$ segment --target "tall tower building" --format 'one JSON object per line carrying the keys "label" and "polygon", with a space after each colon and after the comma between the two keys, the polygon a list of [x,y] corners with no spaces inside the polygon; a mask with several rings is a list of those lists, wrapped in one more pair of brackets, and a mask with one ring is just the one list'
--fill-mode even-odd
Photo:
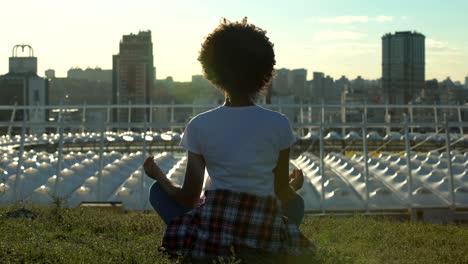
{"label": "tall tower building", "polygon": [[301,98],[305,98],[309,97],[309,92],[307,89],[307,79],[306,81],[307,75],[307,70],[305,69],[295,69],[290,72],[290,74],[291,90],[294,95]]}
{"label": "tall tower building", "polygon": [[382,79],[385,101],[390,104],[406,104],[415,100],[421,93],[424,88],[425,82],[425,36],[416,32],[404,31],[406,32],[397,32],[394,34],[387,34],[382,37]]}
{"label": "tall tower building", "polygon": [[325,81],[325,77],[324,73],[320,72],[313,72],[312,89],[311,94],[311,98],[314,103],[321,102],[323,99],[324,101],[325,93],[324,85]]}
{"label": "tall tower building", "polygon": [[[149,104],[153,92],[155,76],[155,71],[153,59],[153,48],[151,36],[151,31],[141,31],[137,34],[124,35],[120,43],[119,54],[113,56],[112,88],[113,104]],[[120,109],[114,113],[114,119],[119,122],[129,121],[129,117],[132,122],[143,122],[145,118],[148,119],[149,114],[147,109],[140,108],[134,109],[129,114],[128,110]]]}
{"label": "tall tower building", "polygon": [[290,80],[289,75],[290,77],[290,70],[288,69],[283,68],[276,70],[276,75],[273,80],[272,83],[272,90],[274,95],[284,96],[287,95],[291,95],[291,89]]}

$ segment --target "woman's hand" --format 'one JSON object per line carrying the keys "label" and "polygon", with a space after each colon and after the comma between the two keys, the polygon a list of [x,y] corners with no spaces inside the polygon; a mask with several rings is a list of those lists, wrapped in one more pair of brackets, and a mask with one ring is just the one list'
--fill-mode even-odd
{"label": "woman's hand", "polygon": [[298,169],[294,169],[292,173],[290,174],[289,179],[289,185],[296,191],[302,188],[304,181],[304,176],[302,170]]}
{"label": "woman's hand", "polygon": [[149,156],[145,161],[143,165],[144,170],[147,175],[148,176],[158,181],[159,181],[163,178],[166,178],[166,176],[159,167],[154,160],[154,158],[153,156]]}

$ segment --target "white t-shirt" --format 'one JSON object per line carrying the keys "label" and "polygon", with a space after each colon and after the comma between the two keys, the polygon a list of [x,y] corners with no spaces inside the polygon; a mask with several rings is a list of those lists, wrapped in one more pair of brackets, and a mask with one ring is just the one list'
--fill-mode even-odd
{"label": "white t-shirt", "polygon": [[287,117],[280,113],[257,106],[233,107],[222,106],[198,115],[191,120],[187,125],[180,145],[189,151],[203,156],[206,162],[207,171],[211,179],[211,184],[205,188],[212,190],[217,189],[223,189],[254,194],[260,196],[274,196],[274,175],[273,170],[277,164],[280,150],[289,148],[296,140]]}

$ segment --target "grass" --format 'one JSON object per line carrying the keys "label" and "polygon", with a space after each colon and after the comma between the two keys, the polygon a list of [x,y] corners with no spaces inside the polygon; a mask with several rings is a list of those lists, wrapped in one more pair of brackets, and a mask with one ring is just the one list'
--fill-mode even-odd
{"label": "grass", "polygon": [[468,263],[468,228],[464,226],[427,224],[421,223],[400,222],[389,220],[381,220],[358,217],[343,219],[324,218],[320,219],[307,219],[303,229],[304,233],[315,242],[318,247],[318,254],[323,263]]}
{"label": "grass", "polygon": [[[114,211],[94,209],[28,208],[37,215],[33,219],[24,217],[16,218],[7,217],[7,212],[13,208],[0,208],[0,263],[177,263],[177,260],[170,260],[157,251],[164,229],[164,224],[155,213],[129,212],[123,213]],[[424,224],[358,217],[346,218],[313,218],[309,217],[301,227],[303,232],[317,245],[317,256],[321,263],[468,263],[468,228],[464,226]]]}

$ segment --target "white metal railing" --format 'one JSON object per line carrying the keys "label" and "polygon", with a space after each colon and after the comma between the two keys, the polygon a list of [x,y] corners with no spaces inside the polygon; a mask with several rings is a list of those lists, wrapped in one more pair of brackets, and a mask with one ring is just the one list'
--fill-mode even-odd
{"label": "white metal railing", "polygon": [[[8,121],[0,121],[0,128],[4,128],[8,135],[12,134],[14,129],[19,129],[20,140],[18,148],[18,164],[16,170],[16,179],[13,188],[17,188],[18,175],[22,175],[22,160],[25,149],[25,138],[31,128],[37,131],[51,127],[59,136],[57,147],[58,157],[56,172],[57,178],[55,184],[54,192],[56,193],[60,182],[62,167],[64,136],[65,130],[74,129],[83,132],[90,130],[96,131],[99,139],[99,155],[98,194],[100,188],[103,165],[103,156],[106,131],[115,129],[124,131],[130,129],[137,129],[144,133],[142,148],[143,156],[148,153],[146,139],[146,135],[149,131],[169,129],[183,129],[188,118],[206,109],[217,107],[217,105],[178,105],[174,104],[158,105],[86,105],[50,106],[0,106],[0,111],[11,111],[11,116]],[[367,132],[371,129],[375,128],[389,131],[396,128],[403,131],[405,147],[404,151],[408,160],[411,156],[412,150],[409,134],[415,129],[426,127],[432,129],[437,133],[444,131],[445,143],[443,148],[438,150],[447,152],[450,192],[450,206],[456,208],[452,168],[451,147],[454,143],[450,135],[450,128],[456,128],[458,135],[464,138],[464,127],[468,127],[468,120],[464,119],[463,113],[468,112],[468,105],[336,105],[314,104],[278,104],[274,105],[260,105],[293,116],[293,126],[299,134],[301,130],[317,131],[319,135],[319,148],[320,172],[324,176],[326,146],[324,137],[326,130],[333,129],[342,130],[343,136],[347,129],[360,130],[362,134],[362,150],[365,160],[368,160],[369,154]],[[56,111],[57,117],[52,123],[41,119],[30,123],[24,120],[14,121],[17,113],[30,110],[39,111]],[[150,114],[155,109],[168,109],[166,120],[156,121],[151,115],[137,122],[131,122],[132,111],[138,109],[148,109]],[[406,110],[397,121],[393,121],[384,114],[383,120],[377,119],[372,120],[368,118],[369,111],[374,109],[381,110],[386,113],[393,110]],[[127,110],[130,117],[127,122],[116,122],[111,118],[113,109],[120,109]],[[408,166],[408,207],[412,208],[413,179],[411,166]],[[369,195],[369,169],[365,161],[364,171],[366,188],[365,193],[366,208],[368,209]],[[102,111],[104,118],[103,123],[88,119],[86,114],[97,110]],[[346,121],[346,114],[349,109],[357,109],[361,115],[358,121]],[[425,110],[429,109],[433,113],[432,120],[426,120],[426,116],[420,120],[420,116],[414,114],[415,110]],[[193,109],[183,114],[188,115],[180,121],[176,121],[176,113],[182,109]],[[82,114],[70,121],[65,120],[66,115],[71,110]],[[326,114],[331,112],[338,113],[339,118],[335,120],[326,119]],[[325,200],[324,184],[327,179],[322,176],[321,183],[322,187],[321,202]],[[146,199],[147,190],[142,186],[142,199]],[[451,111],[452,120],[448,117]],[[314,113],[318,114],[314,121]],[[406,164],[411,164],[409,159]]]}
{"label": "white metal railing", "polygon": [[[298,104],[277,104],[259,105],[267,108],[281,112],[288,116],[294,128],[306,128],[310,126],[317,126],[321,123],[341,126],[344,134],[347,126],[354,126],[356,122],[363,122],[363,118],[367,118],[366,122],[371,126],[386,127],[387,131],[392,127],[402,126],[402,113],[408,114],[410,131],[413,132],[416,127],[429,127],[435,130],[445,121],[440,118],[445,114],[448,122],[458,122],[460,126],[458,127],[461,134],[465,131],[461,123],[468,121],[468,105],[378,105],[356,104],[310,104],[300,103]],[[50,121],[50,125],[56,123],[61,119],[65,122],[76,122],[96,127],[93,123],[90,116],[100,114],[100,123],[106,123],[107,127],[122,128],[126,122],[127,128],[143,128],[142,123],[148,123],[149,126],[175,128],[182,129],[190,118],[203,111],[217,107],[218,105],[163,104],[105,105],[84,105],[59,105],[37,106],[7,105],[0,105],[0,112],[9,113],[9,120],[0,120],[0,126],[8,126],[8,134],[11,134],[11,126],[22,126],[17,120],[20,114],[29,121],[45,126],[44,122]],[[41,120],[36,117],[39,112],[49,114],[49,120]],[[86,127],[82,124],[83,132]],[[113,117],[118,114],[118,119]],[[34,119],[32,112],[36,114]]]}

